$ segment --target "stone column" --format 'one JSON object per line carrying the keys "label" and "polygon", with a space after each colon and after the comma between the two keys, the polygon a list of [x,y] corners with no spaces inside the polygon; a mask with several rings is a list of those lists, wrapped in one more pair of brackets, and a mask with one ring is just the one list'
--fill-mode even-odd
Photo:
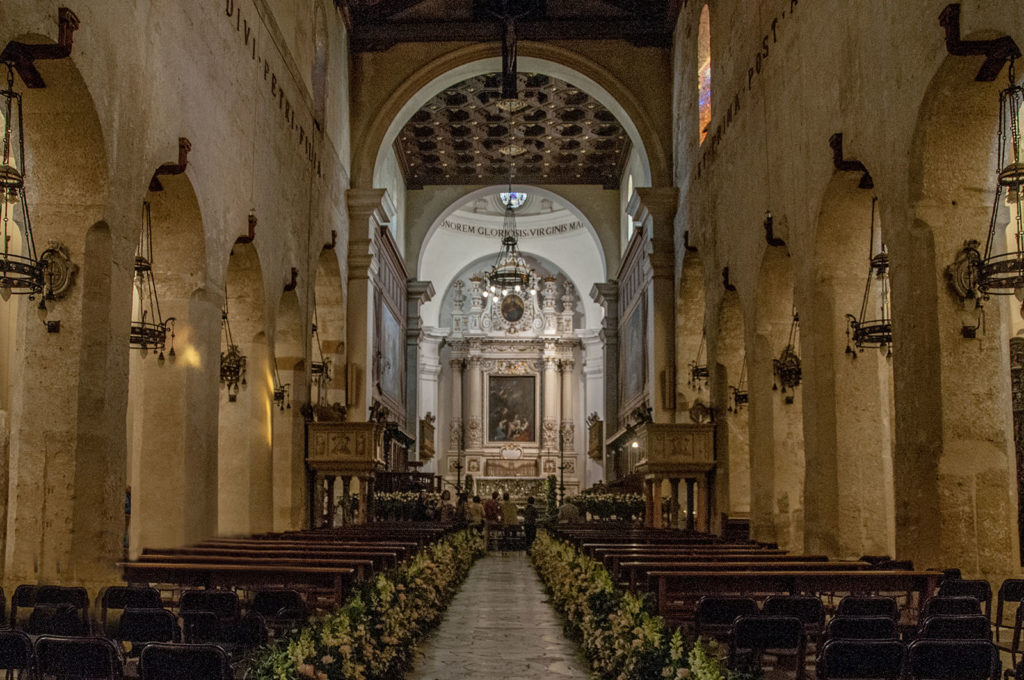
{"label": "stone column", "polygon": [[679,501],[680,481],[679,477],[670,479],[671,491],[670,527],[670,528],[675,529],[679,528],[680,521],[679,514],[680,506]]}
{"label": "stone column", "polygon": [[463,402],[463,417],[466,428],[464,440],[466,449],[475,450],[483,447],[483,375],[480,356],[473,354],[468,359],[468,376],[466,397]]}
{"label": "stone column", "polygon": [[[611,433],[617,432],[619,428],[618,416],[619,370],[618,311],[618,283],[614,281],[603,283],[596,283],[591,291],[591,298],[603,307],[604,313],[600,338],[603,343],[604,357],[604,387],[603,412],[606,424],[606,432]],[[605,471],[609,478],[605,481],[611,481],[613,471]]]}
{"label": "stone column", "polygon": [[342,497],[343,511],[342,515],[343,521],[343,525],[347,525],[351,523],[351,514],[350,510],[351,506],[351,497],[350,493],[351,489],[351,476],[344,476],[340,478],[342,483]]}
{"label": "stone column", "polygon": [[372,397],[371,373],[374,342],[374,291],[371,281],[379,265],[376,261],[375,233],[381,226],[389,223],[395,209],[386,191],[382,189],[352,189],[347,192],[349,224],[347,324],[346,328],[348,361],[347,365],[348,379],[347,405],[350,420],[361,421],[366,418]]}
{"label": "stone column", "polygon": [[652,503],[654,511],[652,527],[660,529],[664,527],[662,501],[662,479],[656,477],[652,483]]}
{"label": "stone column", "polygon": [[336,506],[335,501],[335,485],[337,477],[333,475],[326,477],[327,516],[327,521],[326,523],[328,528],[335,528],[335,523]]}
{"label": "stone column", "polygon": [[[603,342],[597,332],[577,331],[583,343],[583,362],[582,369],[584,385],[583,395],[584,415],[596,412],[601,419],[605,421],[604,384],[605,379],[604,368]],[[605,480],[608,474],[603,456],[599,461],[585,456],[585,470],[581,482],[586,488],[597,482]],[[585,451],[589,445],[589,431],[585,431],[581,435],[582,445]]]}
{"label": "stone column", "polygon": [[[436,334],[435,329],[429,329],[424,332],[420,345],[418,378],[419,384],[417,396],[418,419],[423,417],[428,413],[438,416],[440,412],[439,401],[439,378],[441,371],[441,367],[439,355],[442,338]],[[435,458],[427,462],[421,467],[421,471],[436,474],[442,473],[436,452]],[[435,451],[439,453],[442,449],[441,441],[435,441]]]}
{"label": "stone column", "polygon": [[561,375],[561,419],[560,424],[561,450],[566,457],[576,456],[575,439],[575,429],[573,401],[573,373],[575,362],[570,359],[561,361],[560,367]]}
{"label": "stone column", "polygon": [[[432,282],[409,279],[407,285],[406,351],[406,415],[408,426],[418,439],[416,431],[421,414],[418,410],[419,373],[420,365],[420,343],[423,332],[420,310],[422,305],[432,299],[435,293]],[[418,461],[418,453],[410,458]]]}
{"label": "stone column", "polygon": [[674,188],[637,188],[627,208],[631,218],[646,230],[647,250],[652,279],[648,291],[648,364],[650,383],[648,392],[655,422],[669,423],[674,421],[675,397],[676,295],[674,245],[674,223],[678,200],[678,190]]}
{"label": "stone column", "polygon": [[693,478],[685,478],[686,488],[686,522],[685,526],[686,530],[691,532],[695,530],[695,495],[694,495],[696,480]]}
{"label": "stone column", "polygon": [[644,526],[649,528],[654,526],[654,516],[655,514],[653,498],[653,481],[644,479],[645,515]]}
{"label": "stone column", "polygon": [[451,372],[451,418],[449,426],[450,436],[449,435],[448,455],[458,455],[464,444],[462,415],[463,411],[463,401],[462,396],[464,359],[460,358],[454,358],[450,360]]}
{"label": "stone column", "polygon": [[544,361],[543,390],[543,412],[542,449],[548,453],[557,453],[559,444],[558,433],[560,420],[561,378],[558,368],[558,360],[553,354],[547,352]]}

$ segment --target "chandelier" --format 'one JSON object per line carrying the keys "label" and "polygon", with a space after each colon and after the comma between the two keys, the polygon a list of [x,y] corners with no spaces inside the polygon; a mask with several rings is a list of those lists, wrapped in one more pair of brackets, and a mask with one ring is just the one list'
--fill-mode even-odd
{"label": "chandelier", "polygon": [[226,385],[229,402],[236,402],[239,388],[247,386],[246,377],[246,356],[241,353],[238,346],[234,343],[229,324],[227,306],[222,311],[222,326],[224,342],[227,350],[220,353],[220,382]]}
{"label": "chandelier", "polygon": [[[1000,113],[997,143],[997,177],[994,199],[983,256],[978,250],[979,242],[972,240],[967,243],[955,262],[947,270],[951,285],[961,298],[987,299],[989,295],[1013,294],[1024,304],[1024,224],[1021,211],[1024,194],[1024,166],[1020,120],[1020,112],[1024,102],[1024,88],[1016,84],[1013,58],[1009,64],[1009,86],[1000,93]],[[1006,212],[1011,205],[1015,206],[1009,217]],[[1012,230],[1003,226],[1012,221]]]}
{"label": "chandelier", "polygon": [[793,389],[800,384],[802,376],[801,360],[798,354],[799,320],[797,312],[794,310],[788,341],[779,358],[773,360],[773,368],[776,380],[773,386],[773,390],[779,390],[780,384],[782,393],[788,393],[784,401],[791,405],[794,401]]}
{"label": "chandelier", "polygon": [[[44,289],[44,264],[37,256],[30,221],[25,186],[25,160],[21,94],[14,91],[14,71],[12,63],[7,62],[7,89],[0,91],[0,132],[3,136],[0,142],[0,221],[2,225],[3,249],[0,255],[0,296],[5,302],[12,294],[28,294],[31,300]],[[10,250],[13,236],[20,231],[24,236],[21,252],[15,253]],[[40,301],[40,315],[45,314],[45,301]]]}
{"label": "chandelier", "polygon": [[288,398],[290,383],[281,383],[276,357],[275,358],[273,380],[274,378],[273,397],[273,403],[282,411],[291,408],[290,399]]}
{"label": "chandelier", "polygon": [[[534,275],[518,249],[518,234],[514,209],[511,200],[505,206],[503,225],[501,232],[501,245],[492,268],[486,276],[487,285],[482,295],[506,296],[513,292],[518,293],[526,291],[535,296],[537,291]],[[511,183],[508,192],[512,193]]]}
{"label": "chandelier", "polygon": [[319,337],[317,315],[316,302],[314,297],[312,330],[313,344],[319,360],[315,356],[311,363],[311,380],[317,391],[317,398],[316,403],[321,406],[326,404],[327,398],[327,390],[332,378],[332,367],[330,359],[324,356],[321,341]]}
{"label": "chandelier", "polygon": [[731,403],[728,410],[734,413],[738,412],[742,406],[749,403],[749,393],[747,385],[747,368],[746,357],[744,353],[739,379],[736,385],[729,386],[731,399]]}
{"label": "chandelier", "polygon": [[690,387],[699,390],[706,386],[710,376],[706,355],[706,328],[703,329],[697,355],[690,363],[690,378],[689,383]]}
{"label": "chandelier", "polygon": [[892,318],[890,300],[889,269],[889,257],[886,246],[882,242],[880,233],[876,236],[876,225],[875,220],[877,197],[872,198],[871,224],[869,242],[869,269],[861,308],[859,316],[846,315],[848,320],[846,353],[856,359],[857,353],[851,345],[851,341],[861,352],[865,348],[878,348],[887,350],[887,356],[891,358],[892,328]]}
{"label": "chandelier", "polygon": [[134,273],[135,298],[133,302],[130,332],[130,348],[139,349],[144,357],[149,351],[158,351],[158,361],[162,364],[165,358],[164,352],[168,331],[170,335],[170,347],[168,356],[173,364],[176,354],[173,346],[175,317],[170,317],[164,320],[161,314],[153,270],[153,254],[151,212],[151,204],[147,201],[143,201],[143,221],[139,246],[135,256]]}

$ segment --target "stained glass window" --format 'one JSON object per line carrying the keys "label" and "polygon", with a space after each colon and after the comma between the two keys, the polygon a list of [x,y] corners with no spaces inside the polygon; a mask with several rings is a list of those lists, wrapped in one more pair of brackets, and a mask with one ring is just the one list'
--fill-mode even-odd
{"label": "stained glass window", "polygon": [[708,133],[708,129],[711,123],[711,64],[709,8],[706,4],[701,11],[698,39],[698,97],[700,142],[703,143]]}
{"label": "stained glass window", "polygon": [[528,196],[527,193],[521,192],[500,192],[500,198],[504,206],[512,208],[514,210],[520,208],[526,201]]}

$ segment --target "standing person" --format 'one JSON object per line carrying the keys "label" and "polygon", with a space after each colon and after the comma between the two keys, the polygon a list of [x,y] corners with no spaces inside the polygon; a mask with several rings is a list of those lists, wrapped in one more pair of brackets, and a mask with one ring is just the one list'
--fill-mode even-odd
{"label": "standing person", "polygon": [[510,543],[512,538],[517,534],[519,524],[518,509],[516,504],[510,500],[510,494],[506,491],[502,497],[502,501],[500,508],[506,543]]}
{"label": "standing person", "polygon": [[489,547],[491,531],[496,529],[501,523],[501,516],[498,500],[498,494],[495,490],[492,494],[490,499],[483,504],[485,519],[485,538]]}
{"label": "standing person", "polygon": [[529,549],[536,537],[537,527],[538,510],[535,504],[535,498],[531,495],[527,500],[527,504],[523,511],[523,522],[527,549]]}
{"label": "standing person", "polygon": [[442,493],[440,499],[440,503],[437,509],[437,518],[444,523],[449,523],[455,520],[457,515],[455,506],[451,502],[451,495],[449,490],[445,489]]}
{"label": "standing person", "polygon": [[479,496],[474,496],[472,502],[466,505],[466,519],[468,526],[478,534],[483,533],[485,522],[485,516],[484,507],[481,503]]}
{"label": "standing person", "polygon": [[562,503],[558,510],[558,522],[572,524],[579,523],[581,519],[580,512],[577,506],[567,500]]}
{"label": "standing person", "polygon": [[464,527],[468,525],[468,494],[464,492],[459,493],[457,502],[455,506],[454,519],[457,525]]}

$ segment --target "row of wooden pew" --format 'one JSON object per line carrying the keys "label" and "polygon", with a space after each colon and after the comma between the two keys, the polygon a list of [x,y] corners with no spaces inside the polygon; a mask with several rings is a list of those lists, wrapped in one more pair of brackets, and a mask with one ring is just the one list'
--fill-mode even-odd
{"label": "row of wooden pew", "polygon": [[351,590],[355,582],[367,579],[384,570],[393,568],[420,549],[452,530],[451,524],[417,523],[380,523],[336,529],[278,533],[232,538],[216,538],[183,548],[146,548],[137,559],[120,563],[126,583],[165,587],[234,588],[248,590],[267,588],[290,588],[303,592],[312,606],[340,603]]}
{"label": "row of wooden pew", "polygon": [[822,555],[792,555],[774,545],[745,541],[726,541],[719,537],[673,530],[658,530],[621,527],[613,531],[591,524],[559,525],[553,529],[557,536],[572,543],[585,554],[602,562],[617,582],[632,590],[649,592],[656,598],[658,613],[671,625],[691,625],[697,601],[702,595],[719,594],[750,596],[761,599],[773,594],[810,594],[835,597],[846,594],[881,593],[900,594],[901,616],[908,625],[916,624],[916,608],[934,594],[943,573],[936,571],[885,568],[867,561],[836,561]]}

